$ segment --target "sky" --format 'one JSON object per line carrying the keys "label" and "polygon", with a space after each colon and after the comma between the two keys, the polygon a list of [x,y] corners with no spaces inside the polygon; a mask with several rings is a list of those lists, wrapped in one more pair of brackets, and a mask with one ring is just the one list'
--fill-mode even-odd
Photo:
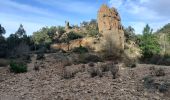
{"label": "sky", "polygon": [[132,26],[135,30],[137,34],[141,34],[144,26],[148,23],[154,30],[155,32],[158,28],[159,29],[165,25],[165,24],[170,23],[170,0],[0,0],[1,4],[0,15],[0,23],[6,30],[6,35],[4,36],[9,36],[9,34],[14,33],[16,32],[20,24],[24,24],[23,25],[28,35],[30,35],[34,32],[37,31],[43,27],[48,26],[52,26],[65,25],[65,21],[69,21],[71,25],[75,24],[78,25],[83,21],[88,21],[92,19],[96,19],[97,17],[97,12],[100,7],[102,4],[106,4],[111,7],[115,7],[118,11],[121,17],[121,21],[124,27]]}

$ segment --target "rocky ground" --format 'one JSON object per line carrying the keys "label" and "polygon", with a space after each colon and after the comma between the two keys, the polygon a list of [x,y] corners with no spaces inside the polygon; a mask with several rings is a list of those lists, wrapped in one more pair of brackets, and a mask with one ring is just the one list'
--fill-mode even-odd
{"label": "rocky ground", "polygon": [[[63,79],[61,74],[63,67],[62,68],[63,63],[58,55],[54,60],[54,54],[46,55],[46,59],[38,62],[41,63],[41,67],[39,71],[33,70],[35,61],[35,57],[32,58],[32,63],[28,64],[28,69],[29,69],[27,73],[17,74],[10,73],[9,68],[7,67],[0,67],[0,100],[170,100],[170,92],[161,93],[156,89],[146,89],[143,84],[144,82],[143,78],[150,75],[152,67],[158,68],[160,67],[165,70],[165,76],[158,76],[160,77],[153,76],[155,80],[164,81],[170,82],[170,66],[158,66],[154,65],[138,64],[136,68],[120,67],[119,73],[119,77],[113,80],[111,73],[109,72],[104,73],[103,77],[95,76],[97,77],[91,77],[87,70],[79,72],[73,77],[69,79]],[[88,67],[88,64],[80,64],[78,65],[74,65],[68,66],[71,68],[76,66],[81,68],[83,66]]]}

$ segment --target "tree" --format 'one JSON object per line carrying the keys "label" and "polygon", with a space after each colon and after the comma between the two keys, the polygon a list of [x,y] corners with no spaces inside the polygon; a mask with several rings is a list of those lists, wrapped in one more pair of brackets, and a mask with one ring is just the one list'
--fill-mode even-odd
{"label": "tree", "polygon": [[25,34],[26,36],[26,32],[22,24],[21,23],[18,29],[15,34],[20,38],[24,36]]}
{"label": "tree", "polygon": [[7,47],[7,46],[5,38],[3,35],[4,33],[5,35],[5,31],[4,26],[3,28],[0,24],[0,57],[5,57],[7,52],[6,53]]}
{"label": "tree", "polygon": [[124,32],[125,32],[126,41],[130,40],[134,40],[134,42],[136,38],[135,33],[135,29],[133,27],[129,26],[128,25],[128,29],[127,27]]}
{"label": "tree", "polygon": [[0,36],[1,36],[6,33],[6,32],[5,28],[1,26],[1,23],[0,25]]}
{"label": "tree", "polygon": [[42,28],[42,29],[36,32],[34,32],[32,38],[35,44],[38,45],[46,45],[51,43],[52,41],[52,40],[49,35],[48,32],[47,28]]}
{"label": "tree", "polygon": [[64,34],[62,40],[61,38],[61,42],[63,42],[67,43],[68,47],[68,50],[69,52],[70,42],[72,40],[83,38],[84,37],[79,34],[72,31],[71,32]]}
{"label": "tree", "polygon": [[159,54],[160,52],[160,46],[158,42],[158,38],[152,33],[153,29],[152,30],[148,24],[144,27],[143,34],[143,36],[141,36],[140,49],[141,47],[142,53],[144,58],[149,58],[156,54]]}

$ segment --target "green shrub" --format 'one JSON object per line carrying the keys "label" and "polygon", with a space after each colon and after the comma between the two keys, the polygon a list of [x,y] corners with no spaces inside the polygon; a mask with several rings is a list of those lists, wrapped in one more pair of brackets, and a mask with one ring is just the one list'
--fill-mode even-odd
{"label": "green shrub", "polygon": [[88,51],[88,49],[86,47],[80,46],[75,48],[74,47],[73,52],[78,53],[87,53]]}
{"label": "green shrub", "polygon": [[77,33],[73,32],[71,32],[67,34],[68,41],[69,40],[73,40],[78,39],[83,37]]}
{"label": "green shrub", "polygon": [[27,68],[26,64],[22,63],[17,63],[12,61],[11,63],[10,61],[10,71],[16,73],[22,73],[27,72]]}

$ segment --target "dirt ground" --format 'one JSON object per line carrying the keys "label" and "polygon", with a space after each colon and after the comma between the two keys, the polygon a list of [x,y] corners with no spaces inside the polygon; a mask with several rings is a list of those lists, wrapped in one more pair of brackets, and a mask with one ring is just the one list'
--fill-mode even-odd
{"label": "dirt ground", "polygon": [[[54,57],[54,53],[50,55],[46,55],[46,59],[42,61],[38,61],[43,64],[39,71],[33,70],[35,61],[35,57],[32,58],[32,62],[28,66],[28,72],[19,74],[10,73],[9,67],[0,67],[0,100],[170,100],[170,92],[161,93],[157,90],[149,90],[144,87],[143,82],[143,78],[150,74],[150,68],[153,66],[156,68],[162,67],[165,71],[165,76],[160,76],[158,80],[165,80],[170,82],[170,66],[160,66],[143,64],[138,64],[136,68],[120,67],[119,74],[119,78],[113,79],[110,72],[104,73],[104,77],[90,77],[90,75],[87,71],[79,72],[73,78],[69,79],[64,79],[61,77],[62,65],[61,56]],[[89,66],[86,64],[81,64],[77,65],[71,65],[70,68],[77,66],[78,67],[85,66]]]}

